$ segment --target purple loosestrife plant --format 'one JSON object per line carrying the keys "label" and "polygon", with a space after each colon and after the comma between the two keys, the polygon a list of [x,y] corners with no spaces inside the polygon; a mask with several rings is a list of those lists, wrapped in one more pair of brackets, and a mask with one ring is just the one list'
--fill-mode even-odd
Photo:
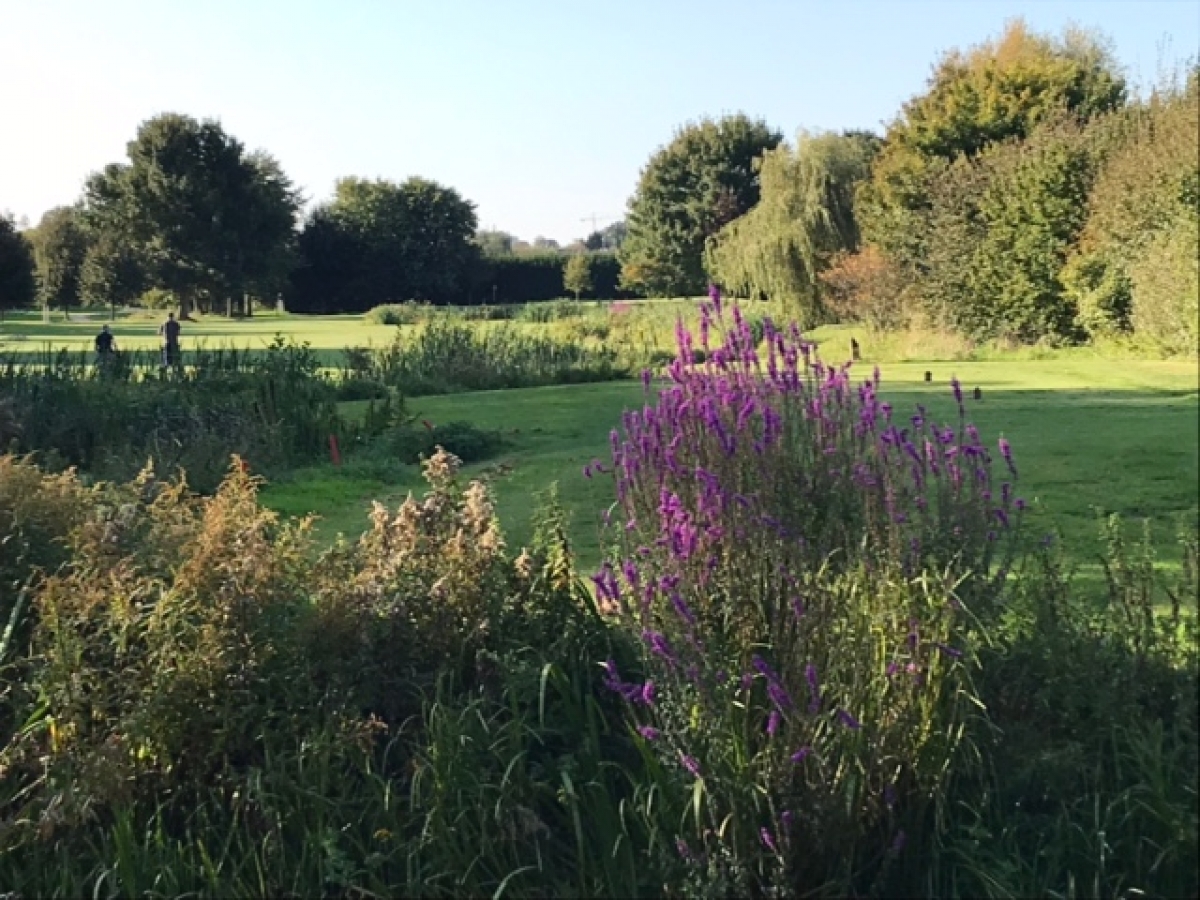
{"label": "purple loosestrife plant", "polygon": [[[605,565],[594,579],[598,594],[618,607],[643,649],[646,685],[625,684],[612,669],[607,679],[664,762],[663,777],[682,770],[693,778],[672,782],[692,806],[693,829],[678,837],[707,855],[725,840],[747,855],[806,849],[786,864],[803,868],[878,829],[885,785],[898,810],[937,795],[967,703],[968,608],[995,598],[995,570],[1004,568],[1023,507],[1009,483],[994,487],[990,456],[961,408],[961,385],[951,384],[961,412],[956,426],[937,423],[924,408],[906,419],[880,398],[880,372],[856,385],[849,365],[828,366],[795,327],[763,321],[760,341],[737,305],[723,305],[715,288],[702,308],[699,341],[680,323],[677,356],[641,410],[628,412],[612,440],[621,558]],[[801,838],[768,849],[765,840],[784,805],[824,811]],[[1015,480],[1009,445],[999,450]],[[704,793],[689,787],[703,773]],[[692,357],[697,342],[709,352]]]}

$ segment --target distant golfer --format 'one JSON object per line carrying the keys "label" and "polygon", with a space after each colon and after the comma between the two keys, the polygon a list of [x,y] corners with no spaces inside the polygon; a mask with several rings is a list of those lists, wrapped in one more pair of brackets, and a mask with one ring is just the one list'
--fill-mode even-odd
{"label": "distant golfer", "polygon": [[102,361],[108,360],[117,349],[114,335],[112,334],[108,325],[104,325],[101,332],[97,335],[94,341],[95,348],[98,358]]}
{"label": "distant golfer", "polygon": [[182,326],[176,321],[174,313],[170,312],[167,321],[160,326],[159,334],[162,339],[162,351],[163,367],[175,367],[179,365],[181,357],[179,339]]}
{"label": "distant golfer", "polygon": [[94,341],[97,361],[97,365],[101,372],[106,372],[111,369],[115,361],[117,349],[114,335],[112,334],[108,325],[104,325]]}

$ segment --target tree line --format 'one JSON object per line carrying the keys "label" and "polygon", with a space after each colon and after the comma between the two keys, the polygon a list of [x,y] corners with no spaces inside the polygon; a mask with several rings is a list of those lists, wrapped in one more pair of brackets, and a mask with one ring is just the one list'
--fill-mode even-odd
{"label": "tree line", "polygon": [[[567,255],[549,241],[528,254],[510,235],[480,233],[474,205],[452,188],[416,176],[399,183],[350,177],[338,180],[333,196],[301,218],[303,198],[273,156],[249,151],[217,123],[171,113],[145,121],[127,147],[127,159],[90,176],[77,204],[48,211],[34,229],[19,231],[11,217],[0,216],[0,310],[38,304],[67,311],[80,306],[173,306],[185,317],[193,311],[247,316],[255,307],[281,303],[303,312],[359,312],[388,302],[477,303],[575,296],[628,296],[617,284],[619,267],[612,252],[619,239],[619,231],[597,232]],[[508,238],[505,246],[495,247],[495,238]]]}
{"label": "tree line", "polygon": [[923,92],[906,103],[881,138],[867,132],[800,134],[791,146],[764,123],[741,114],[687,125],[646,164],[629,206],[628,234],[621,251],[623,284],[652,294],[695,295],[712,279],[739,296],[781,300],[803,325],[852,320],[883,328],[926,325],[980,339],[1062,343],[1121,333],[1139,335],[1171,351],[1197,350],[1200,165],[1200,93],[1196,66],[1134,99],[1106,43],[1093,33],[1070,28],[1058,37],[1033,33],[1018,19],[995,40],[942,57]]}
{"label": "tree line", "polygon": [[89,177],[78,204],[48,212],[36,228],[21,234],[9,219],[0,219],[0,308],[39,302],[64,308],[82,304],[165,303],[234,315],[284,299],[291,310],[314,312],[361,311],[383,303],[417,300],[437,304],[517,302],[571,294],[580,297],[698,295],[713,280],[738,296],[782,302],[802,325],[854,320],[882,328],[928,325],[983,339],[1066,342],[1133,331],[1170,349],[1195,348],[1197,327],[1198,79],[1195,64],[1145,97],[1134,97],[1103,39],[1075,28],[1054,37],[1033,32],[1017,19],[996,39],[940,58],[923,92],[907,101],[881,137],[871,132],[801,133],[790,143],[768,124],[741,113],[687,124],[648,159],[629,201],[626,218],[564,249],[545,237],[528,244],[505,232],[479,229],[474,205],[453,189],[416,176],[401,183],[348,177],[302,218],[300,194],[270,154],[248,151],[217,124],[170,113],[142,123],[125,160]]}

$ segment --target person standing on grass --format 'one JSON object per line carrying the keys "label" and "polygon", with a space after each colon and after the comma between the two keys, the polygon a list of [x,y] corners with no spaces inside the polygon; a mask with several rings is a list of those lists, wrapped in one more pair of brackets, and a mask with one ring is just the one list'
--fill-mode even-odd
{"label": "person standing on grass", "polygon": [[98,361],[102,364],[109,362],[117,349],[114,335],[112,334],[108,325],[104,325],[101,332],[95,338],[94,343]]}
{"label": "person standing on grass", "polygon": [[179,340],[181,329],[180,323],[176,319],[172,311],[168,316],[168,320],[160,326],[159,334],[162,339],[163,367],[177,367],[180,363],[180,347]]}
{"label": "person standing on grass", "polygon": [[114,336],[111,332],[109,325],[104,325],[101,331],[94,340],[97,363],[97,368],[102,375],[109,373],[112,369],[117,349]]}

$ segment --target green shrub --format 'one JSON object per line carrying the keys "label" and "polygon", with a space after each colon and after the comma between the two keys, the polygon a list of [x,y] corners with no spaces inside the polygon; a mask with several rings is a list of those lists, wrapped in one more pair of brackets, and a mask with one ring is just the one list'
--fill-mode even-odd
{"label": "green shrub", "polygon": [[607,348],[589,348],[578,344],[530,334],[508,323],[500,323],[485,330],[449,320],[434,319],[410,336],[398,335],[391,345],[376,354],[374,371],[379,379],[408,396],[415,396],[465,390],[483,390],[608,380],[624,377],[629,369],[620,364],[616,352]]}
{"label": "green shrub", "polygon": [[468,463],[487,459],[503,448],[505,442],[499,432],[483,430],[464,422],[453,422],[435,425],[422,422],[397,426],[379,436],[376,445],[388,456],[413,465],[433,455],[438,447]]}
{"label": "green shrub", "polygon": [[336,385],[336,397],[339,402],[383,399],[389,394],[387,386],[378,381],[367,378],[357,377],[349,377],[338,381]]}
{"label": "green shrub", "polygon": [[429,319],[432,308],[429,304],[410,302],[399,304],[387,304],[375,307],[364,314],[364,320],[367,324],[400,326],[418,324]]}
{"label": "green shrub", "polygon": [[1172,228],[1158,232],[1148,244],[1143,254],[1131,264],[1129,272],[1132,283],[1132,323],[1136,335],[1168,353],[1188,354],[1194,357],[1200,350],[1200,231],[1195,214],[1179,219]]}

